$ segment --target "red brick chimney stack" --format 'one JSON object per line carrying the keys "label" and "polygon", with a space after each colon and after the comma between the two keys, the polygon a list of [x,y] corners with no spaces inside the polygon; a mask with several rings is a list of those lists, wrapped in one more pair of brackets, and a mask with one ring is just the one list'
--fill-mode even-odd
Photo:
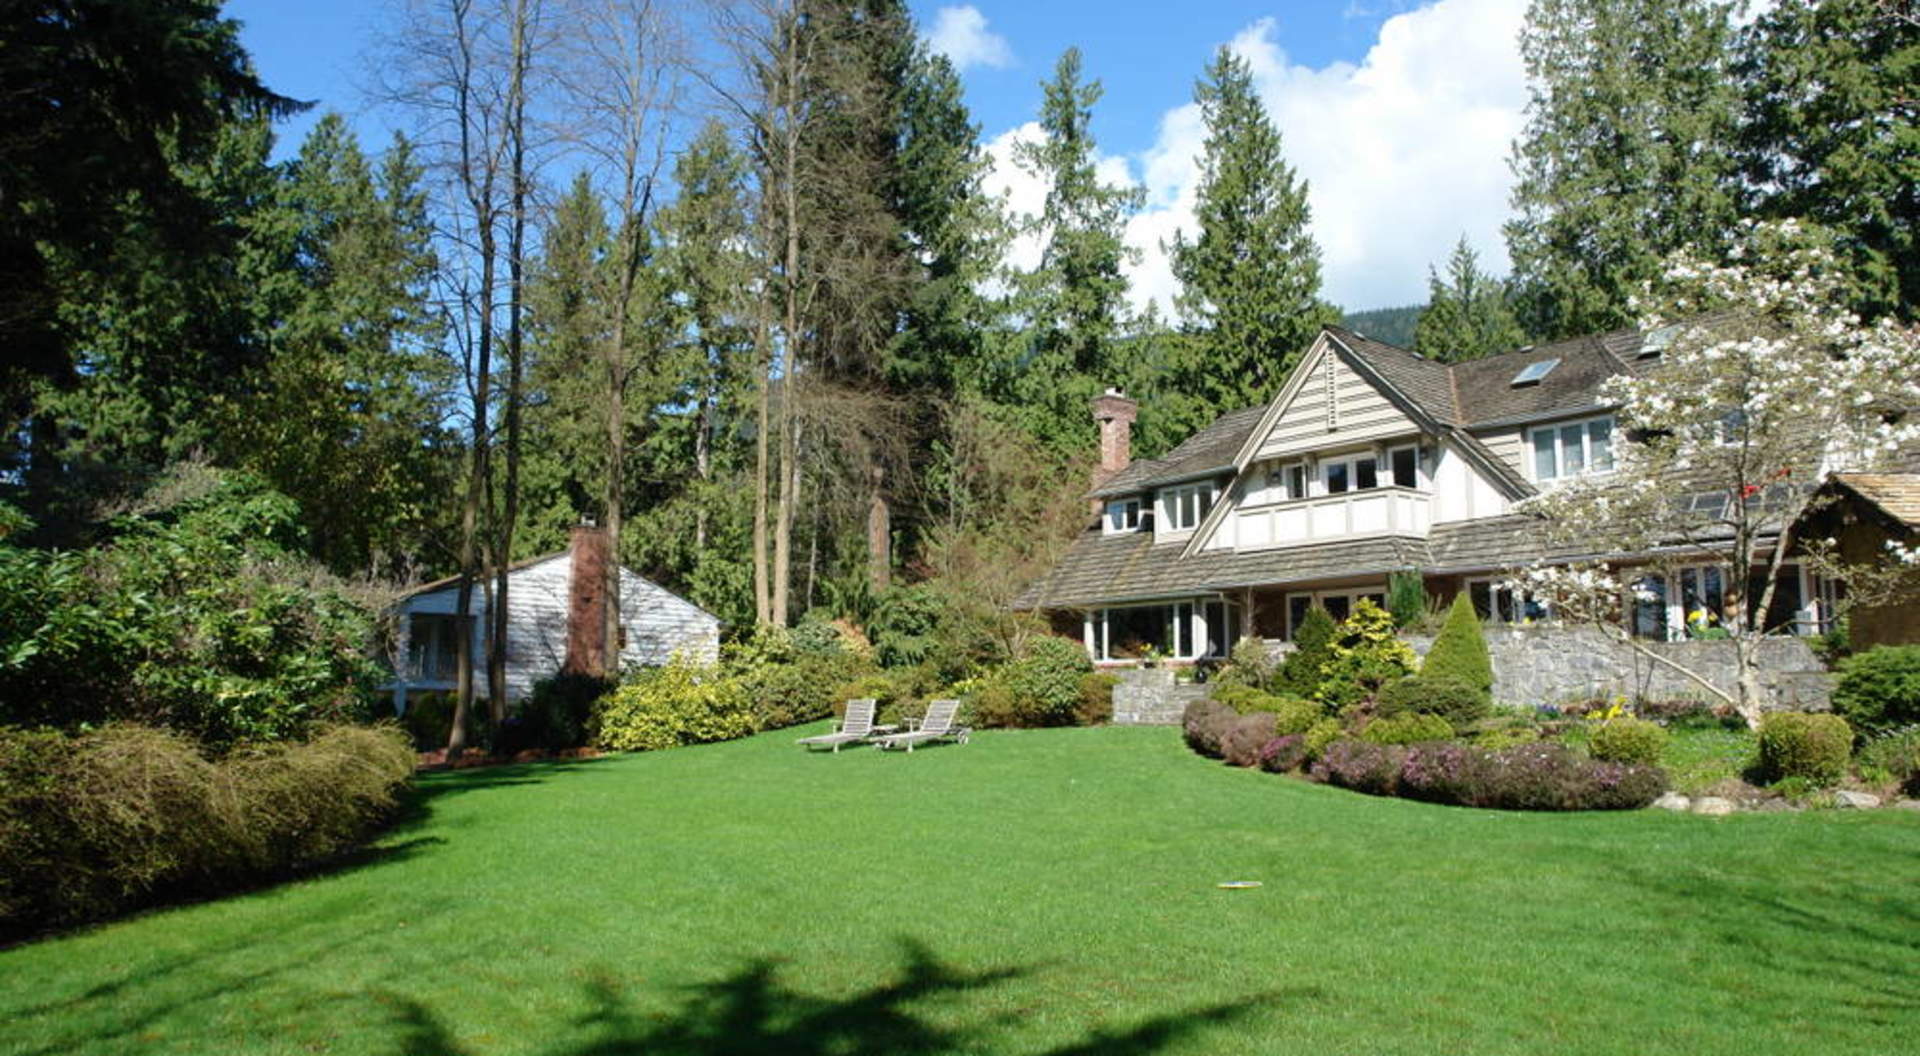
{"label": "red brick chimney stack", "polygon": [[1109,388],[1101,395],[1091,401],[1093,415],[1100,431],[1100,461],[1093,475],[1093,486],[1096,488],[1130,465],[1131,424],[1136,420],[1138,404],[1116,388]]}
{"label": "red brick chimney stack", "polygon": [[606,529],[588,519],[572,528],[570,543],[570,577],[565,672],[604,678],[609,672],[605,625],[607,568],[611,557],[610,539]]}

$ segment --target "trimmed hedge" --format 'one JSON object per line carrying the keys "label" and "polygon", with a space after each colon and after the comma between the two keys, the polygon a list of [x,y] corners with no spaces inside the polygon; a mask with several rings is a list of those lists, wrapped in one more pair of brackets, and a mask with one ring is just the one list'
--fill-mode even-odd
{"label": "trimmed hedge", "polygon": [[1467,683],[1453,679],[1422,674],[1388,683],[1381,688],[1375,703],[1376,715],[1388,718],[1412,712],[1440,716],[1457,728],[1465,727],[1486,717],[1490,710],[1489,697],[1485,692]]}
{"label": "trimmed hedge", "polygon": [[1201,699],[1191,703],[1184,711],[1182,725],[1184,738],[1189,747],[1198,754],[1212,758],[1219,758],[1221,754],[1221,741],[1228,723],[1240,716],[1230,707],[1211,699]]}
{"label": "trimmed hedge", "polygon": [[210,895],[289,875],[353,850],[389,817],[416,761],[409,739],[395,727],[322,727],[307,741],[242,747],[215,761],[195,741],[177,732],[116,723],[81,735],[0,728],[0,938],[101,918],[169,898]]}
{"label": "trimmed hedge", "polygon": [[1759,732],[1757,765],[1763,780],[1770,784],[1788,778],[1801,778],[1820,788],[1837,783],[1845,776],[1851,753],[1854,732],[1839,715],[1790,712],[1774,712],[1762,716]]}
{"label": "trimmed hedge", "polygon": [[1413,713],[1390,718],[1377,719],[1367,724],[1359,738],[1370,743],[1396,745],[1445,740],[1454,736],[1454,729],[1448,721],[1439,715]]}
{"label": "trimmed hedge", "polygon": [[1221,756],[1226,763],[1233,766],[1250,767],[1257,765],[1264,746],[1276,738],[1276,726],[1274,716],[1268,712],[1234,716],[1229,720],[1223,720],[1219,739]]}
{"label": "trimmed hedge", "polygon": [[1258,767],[1264,771],[1278,773],[1297,771],[1309,762],[1305,734],[1293,734],[1271,739],[1261,748],[1258,759]]}

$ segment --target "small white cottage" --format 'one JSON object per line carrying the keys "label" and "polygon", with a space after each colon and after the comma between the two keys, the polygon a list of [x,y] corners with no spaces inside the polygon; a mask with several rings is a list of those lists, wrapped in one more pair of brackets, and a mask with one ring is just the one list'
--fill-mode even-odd
{"label": "small white cottage", "polygon": [[[524,698],[536,682],[569,668],[589,670],[663,664],[678,650],[710,661],[717,655],[720,621],[698,606],[625,568],[621,569],[620,636],[617,664],[604,665],[602,584],[610,547],[605,529],[585,524],[574,529],[570,549],[519,563],[508,571],[507,689],[509,701]],[[404,713],[408,693],[457,688],[458,576],[419,586],[398,603],[395,655],[398,669],[390,686],[396,714]],[[484,642],[487,596],[476,586],[470,602],[474,685],[480,694],[486,693]]]}

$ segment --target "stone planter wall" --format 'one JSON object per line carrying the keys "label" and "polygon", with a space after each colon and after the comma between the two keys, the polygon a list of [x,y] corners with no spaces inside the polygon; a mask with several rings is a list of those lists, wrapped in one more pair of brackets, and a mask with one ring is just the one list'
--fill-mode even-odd
{"label": "stone planter wall", "polygon": [[[1529,706],[1603,696],[1639,696],[1657,699],[1708,696],[1696,683],[1593,628],[1541,627],[1487,628],[1486,636],[1495,671],[1494,697],[1499,703]],[[1762,680],[1774,708],[1805,710],[1829,709],[1832,680],[1804,639],[1783,637],[1764,640],[1759,651]],[[1733,643],[1726,641],[1685,641],[1653,644],[1652,649],[1701,674],[1724,692],[1736,693],[1737,669]],[[1414,642],[1416,650],[1424,654],[1428,642]]]}

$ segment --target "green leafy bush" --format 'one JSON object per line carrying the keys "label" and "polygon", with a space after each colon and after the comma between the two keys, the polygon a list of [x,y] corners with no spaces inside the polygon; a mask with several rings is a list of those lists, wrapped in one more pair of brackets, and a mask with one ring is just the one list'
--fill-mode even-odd
{"label": "green leafy bush", "polygon": [[1382,717],[1392,717],[1408,713],[1436,714],[1446,719],[1456,728],[1463,728],[1484,718],[1490,710],[1488,698],[1484,692],[1465,683],[1430,676],[1424,673],[1388,683],[1381,687],[1375,701],[1375,714]]}
{"label": "green leafy bush", "polygon": [[308,741],[240,746],[217,760],[181,732],[114,723],[79,735],[0,728],[0,936],[11,937],[106,916],[166,898],[212,894],[280,876],[326,861],[355,847],[389,816],[414,766],[414,752],[396,727],[320,727]]}
{"label": "green leafy bush", "polygon": [[1361,739],[1373,744],[1400,745],[1451,739],[1454,735],[1454,728],[1442,716],[1420,713],[1408,713],[1395,717],[1377,719],[1367,724],[1360,734]]}
{"label": "green leafy bush", "polygon": [[738,681],[752,702],[754,727],[760,730],[784,728],[824,718],[848,696],[876,696],[872,693],[842,694],[842,688],[866,668],[852,653],[837,652],[798,652],[786,662],[762,663],[750,666],[736,662],[727,666],[726,672]]}
{"label": "green leafy bush", "polygon": [[1276,738],[1274,715],[1267,713],[1255,713],[1235,716],[1225,722],[1220,738],[1220,755],[1227,764],[1240,767],[1252,767],[1258,765],[1262,749]]}
{"label": "green leafy bush", "polygon": [[1111,722],[1113,715],[1113,691],[1120,681],[1115,675],[1102,672],[1092,672],[1080,677],[1080,699],[1075,714],[1076,723],[1083,726],[1093,726]]}
{"label": "green leafy bush", "polygon": [[1337,630],[1336,625],[1324,608],[1316,605],[1310,608],[1298,627],[1294,628],[1294,649],[1281,663],[1275,688],[1299,696],[1314,696],[1323,677],[1322,669],[1332,658],[1332,649]]}
{"label": "green leafy bush", "polygon": [[1304,733],[1304,746],[1309,760],[1317,759],[1326,747],[1344,736],[1344,729],[1337,719],[1329,717],[1318,720]]}
{"label": "green leafy bush", "polygon": [[1757,767],[1763,780],[1770,784],[1786,778],[1801,778],[1819,788],[1835,784],[1845,775],[1851,752],[1853,731],[1839,715],[1790,712],[1776,712],[1763,715],[1759,729]]}
{"label": "green leafy bush", "polygon": [[924,585],[890,587],[879,595],[865,626],[866,633],[873,644],[876,658],[883,667],[914,666],[931,660],[939,643],[940,624],[945,607],[936,591]]}
{"label": "green leafy bush", "polygon": [[408,734],[417,749],[427,751],[444,748],[448,742],[456,702],[454,693],[447,691],[409,692],[404,714],[400,718],[401,728]]}
{"label": "green leafy bush", "polygon": [[1833,708],[1855,727],[1868,735],[1920,722],[1920,645],[1875,646],[1840,662],[1838,681],[1832,693]]}
{"label": "green leafy bush", "polygon": [[1858,752],[1858,762],[1863,774],[1870,769],[1886,775],[1886,779],[1898,784],[1908,794],[1920,794],[1920,725],[1894,731],[1868,741]]}
{"label": "green leafy bush", "polygon": [[592,726],[595,745],[607,750],[652,750],[738,738],[754,732],[752,700],[740,679],[728,676],[718,665],[707,665],[677,654],[667,665],[638,673],[598,702]]}
{"label": "green leafy bush", "polygon": [[87,550],[55,552],[21,548],[0,540],[0,723],[70,727],[124,720],[177,729],[212,744],[294,737],[309,723],[366,720],[382,674],[375,662],[373,611],[304,557],[298,506],[250,476],[202,471],[190,486],[162,484],[138,512],[114,521],[104,541]]}
{"label": "green leafy bush", "polygon": [[1476,690],[1489,705],[1494,672],[1480,621],[1468,595],[1462,591],[1455,599],[1442,626],[1421,666],[1422,677],[1433,681],[1464,684]]}
{"label": "green leafy bush", "polygon": [[1308,761],[1305,737],[1299,733],[1272,738],[1260,751],[1258,761],[1259,768],[1269,773],[1286,773],[1300,770]]}
{"label": "green leafy bush", "polygon": [[1260,638],[1244,637],[1233,646],[1228,661],[1212,678],[1210,684],[1221,687],[1242,686],[1264,691],[1273,686],[1280,673],[1280,667],[1274,652]]}
{"label": "green leafy bush", "polygon": [[[587,731],[595,703],[614,688],[616,682],[586,675],[562,673],[536,682],[528,696],[514,707],[497,736],[495,748],[501,754],[512,755],[524,750],[555,750],[582,746],[587,743]],[[445,730],[451,719],[451,706],[449,702],[446,721],[435,747],[445,745]]]}
{"label": "green leafy bush", "polygon": [[1614,762],[1645,765],[1659,765],[1668,739],[1667,731],[1655,722],[1629,716],[1608,720],[1591,730],[1589,737],[1589,750],[1594,758]]}
{"label": "green leafy bush", "polygon": [[1027,643],[1024,655],[1000,668],[993,678],[1004,685],[1012,701],[1012,711],[1001,724],[1024,727],[1064,726],[1072,724],[1081,701],[1081,679],[1093,669],[1082,643],[1062,636],[1042,635]]}

